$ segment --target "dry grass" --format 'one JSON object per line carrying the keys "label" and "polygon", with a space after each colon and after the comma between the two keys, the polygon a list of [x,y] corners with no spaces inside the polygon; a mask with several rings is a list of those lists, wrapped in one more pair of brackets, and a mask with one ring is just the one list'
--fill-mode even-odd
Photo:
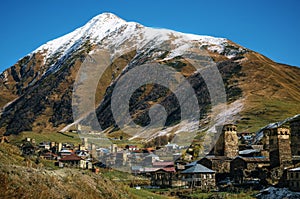
{"label": "dry grass", "polygon": [[98,174],[96,174],[86,170],[70,169],[47,170],[43,165],[37,165],[29,159],[25,160],[20,154],[20,150],[15,146],[6,143],[0,145],[0,198],[21,199],[47,199],[51,198],[56,199],[64,199],[68,198],[77,199],[87,198],[92,199],[103,199],[107,198],[126,199],[134,198],[132,199],[146,198],[150,196],[154,198],[162,199],[167,197],[160,196],[146,191],[135,190],[120,182],[112,180],[118,178],[128,178],[129,174],[119,172],[103,170]]}

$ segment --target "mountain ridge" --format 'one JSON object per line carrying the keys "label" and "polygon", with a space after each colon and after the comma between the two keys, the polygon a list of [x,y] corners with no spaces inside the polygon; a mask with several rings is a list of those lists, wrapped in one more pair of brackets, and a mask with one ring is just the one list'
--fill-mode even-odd
{"label": "mountain ridge", "polygon": [[[71,99],[73,88],[77,73],[86,57],[98,48],[108,50],[113,61],[108,67],[102,78],[103,85],[98,85],[98,89],[103,97],[96,97],[98,102],[102,102],[98,110],[102,109],[100,121],[110,118],[107,114],[110,100],[105,101],[109,96],[109,86],[115,81],[113,77],[120,77],[130,63],[134,67],[139,64],[155,62],[166,64],[176,68],[187,77],[191,76],[193,72],[192,65],[181,56],[195,46],[205,49],[210,62],[215,62],[221,72],[222,77],[225,84],[229,104],[239,99],[246,100],[243,110],[235,118],[245,130],[255,130],[254,123],[258,121],[270,123],[272,113],[264,114],[257,113],[260,109],[264,110],[269,104],[262,105],[266,93],[273,92],[272,96],[269,96],[271,107],[264,112],[273,111],[272,105],[281,111],[286,105],[282,96],[287,98],[292,106],[297,106],[293,111],[289,106],[283,115],[275,113],[274,120],[293,115],[300,112],[298,105],[299,99],[299,84],[297,80],[300,75],[299,68],[278,64],[259,54],[223,38],[218,38],[180,33],[172,30],[148,28],[134,22],[127,22],[110,13],[105,13],[95,17],[85,25],[62,37],[48,42],[18,61],[15,65],[3,72],[0,76],[1,99],[0,104],[2,108],[0,121],[1,133],[14,134],[26,130],[40,131],[47,130],[51,131],[60,129],[73,122],[72,117]],[[144,112],[136,119],[142,123],[147,123],[147,116],[150,101],[146,107],[137,101],[135,110]],[[152,87],[147,89],[155,95],[164,91],[160,88],[156,90]],[[200,96],[203,102],[202,110],[209,108],[209,102]],[[198,89],[205,91],[203,81]],[[174,111],[171,104],[167,102],[167,106]],[[268,78],[273,82],[268,86]],[[264,93],[258,90],[269,90]],[[274,105],[274,101],[282,103]],[[180,69],[175,65],[180,64]],[[169,97],[163,97],[160,101]]]}

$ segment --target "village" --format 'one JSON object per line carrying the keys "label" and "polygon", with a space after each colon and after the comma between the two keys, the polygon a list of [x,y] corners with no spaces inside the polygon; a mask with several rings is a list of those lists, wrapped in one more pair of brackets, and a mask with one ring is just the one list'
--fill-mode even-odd
{"label": "village", "polygon": [[[263,129],[259,139],[257,134],[249,133],[238,133],[238,125],[230,124],[224,125],[221,130],[220,136],[214,148],[205,157],[195,158],[192,154],[188,153],[189,148],[172,143],[167,143],[158,150],[154,147],[150,148],[139,148],[135,145],[127,145],[124,147],[119,147],[116,143],[107,148],[102,148],[90,143],[87,138],[82,138],[82,144],[78,145],[67,143],[58,143],[50,141],[45,141],[40,143],[36,143],[35,139],[28,137],[22,141],[20,146],[23,156],[28,157],[36,157],[36,164],[41,159],[51,160],[57,168],[66,168],[86,169],[92,172],[99,173],[99,168],[116,169],[129,172],[134,176],[142,176],[150,181],[148,188],[168,188],[195,189],[205,191],[229,191],[235,189],[249,189],[260,190],[269,186],[284,187],[295,192],[300,192],[300,118],[299,116],[286,123],[270,125]],[[8,141],[4,136],[0,142]],[[181,151],[187,151],[187,153],[183,156]],[[144,185],[135,184],[136,188]]]}

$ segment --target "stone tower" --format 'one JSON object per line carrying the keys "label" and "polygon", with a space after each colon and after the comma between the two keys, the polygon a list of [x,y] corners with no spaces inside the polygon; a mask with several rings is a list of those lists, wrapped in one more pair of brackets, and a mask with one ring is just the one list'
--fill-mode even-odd
{"label": "stone tower", "polygon": [[214,155],[217,156],[225,156],[231,158],[237,157],[239,152],[238,143],[237,128],[235,125],[231,124],[228,124],[223,126],[224,127],[218,130],[221,130],[220,135],[216,144],[214,148]]}
{"label": "stone tower", "polygon": [[300,117],[298,117],[291,121],[290,122],[291,141],[291,146],[292,156],[300,156]]}
{"label": "stone tower", "polygon": [[272,168],[277,167],[286,167],[291,165],[292,163],[291,145],[290,138],[290,132],[289,128],[283,127],[275,127],[277,128],[266,129],[263,133],[269,135],[269,151],[270,165]]}

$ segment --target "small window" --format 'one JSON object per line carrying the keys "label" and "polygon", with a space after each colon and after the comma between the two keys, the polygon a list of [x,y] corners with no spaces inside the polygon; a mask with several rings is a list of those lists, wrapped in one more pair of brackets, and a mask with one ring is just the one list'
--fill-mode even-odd
{"label": "small window", "polygon": [[299,173],[296,173],[296,177],[298,180],[299,177]]}
{"label": "small window", "polygon": [[293,178],[293,173],[290,173],[290,178]]}

